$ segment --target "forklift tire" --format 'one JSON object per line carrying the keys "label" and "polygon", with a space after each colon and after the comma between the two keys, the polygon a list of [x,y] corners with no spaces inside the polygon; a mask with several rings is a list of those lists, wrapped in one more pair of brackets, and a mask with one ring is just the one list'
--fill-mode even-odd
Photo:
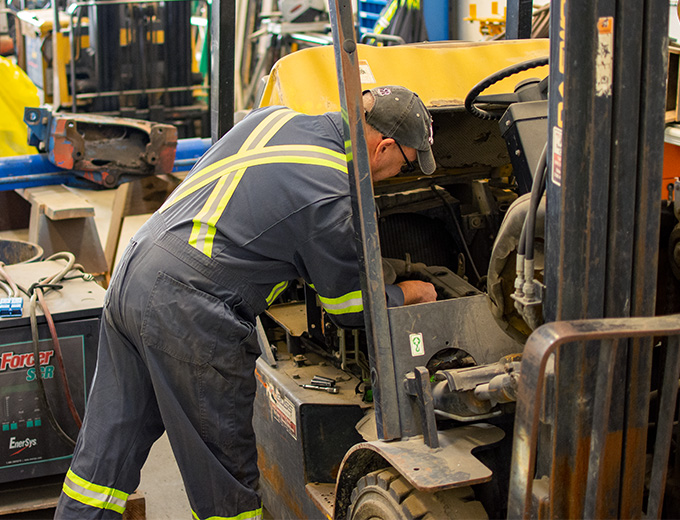
{"label": "forklift tire", "polygon": [[486,512],[480,501],[475,501],[473,489],[469,486],[430,493],[416,490],[395,468],[389,467],[368,474],[360,479],[352,492],[347,520],[423,520],[466,519],[488,519]]}

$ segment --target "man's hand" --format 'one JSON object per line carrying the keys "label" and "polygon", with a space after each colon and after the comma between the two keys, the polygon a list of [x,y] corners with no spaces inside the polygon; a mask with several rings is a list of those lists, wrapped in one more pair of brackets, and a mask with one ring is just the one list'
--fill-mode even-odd
{"label": "man's hand", "polygon": [[432,283],[417,280],[406,280],[397,284],[401,289],[404,295],[404,305],[435,301],[437,297],[436,291]]}

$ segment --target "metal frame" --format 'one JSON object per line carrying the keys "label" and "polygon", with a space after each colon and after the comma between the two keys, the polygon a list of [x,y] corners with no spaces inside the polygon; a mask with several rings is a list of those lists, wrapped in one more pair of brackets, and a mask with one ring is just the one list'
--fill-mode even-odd
{"label": "metal frame", "polygon": [[359,76],[357,48],[351,2],[346,0],[334,0],[328,3],[331,25],[337,29],[333,31],[334,48],[340,91],[340,97],[349,175],[354,227],[357,240],[365,321],[378,435],[381,439],[394,439],[402,436],[394,358],[384,290],[384,281],[370,168],[364,133],[364,114]]}
{"label": "metal frame", "polygon": [[[665,336],[669,338],[668,355],[665,367],[655,445],[647,513],[646,518],[659,518],[664,490],[680,373],[680,315],[648,318],[618,318],[556,322],[544,325],[535,331],[529,339],[524,350],[518,394],[508,510],[508,518],[529,518],[537,514],[532,508],[535,471],[541,412],[544,402],[542,395],[546,381],[546,368],[549,358],[561,348],[573,348],[586,342],[599,358],[599,369],[607,373],[606,384],[598,385],[593,411],[601,419],[594,422],[590,450],[594,454],[587,465],[581,468],[579,475],[583,480],[583,469],[588,468],[587,487],[584,494],[585,508],[577,518],[598,518],[608,514],[603,508],[609,494],[618,495],[619,481],[611,478],[611,472],[597,451],[602,445],[608,433],[606,421],[613,401],[614,362],[618,341],[630,338],[647,338]],[[635,488],[628,486],[630,492],[642,494],[645,479],[637,479]],[[613,517],[640,517],[641,505],[638,509],[629,511],[631,515],[614,513]],[[561,516],[555,509],[551,495],[550,517]],[[595,339],[603,343],[593,349]],[[638,467],[638,473],[645,473]]]}
{"label": "metal frame", "polygon": [[213,0],[209,28],[211,36],[211,57],[210,78],[211,90],[210,95],[211,117],[211,135],[213,144],[226,133],[234,124],[234,97],[235,81],[234,77],[235,55],[235,3],[231,0]]}
{"label": "metal frame", "polygon": [[[134,4],[164,3],[169,0],[107,0],[105,1],[92,1],[76,2],[69,5],[69,39],[70,69],[72,112],[77,113],[77,99],[85,99],[103,96],[134,95],[148,93],[154,93],[187,92],[195,90],[207,90],[211,88],[200,85],[194,86],[190,85],[186,86],[127,90],[119,90],[107,92],[99,92],[88,94],[78,94],[76,90],[75,55],[74,23],[74,18],[79,9],[83,7],[89,7]],[[170,0],[173,1],[189,1],[187,0]]]}
{"label": "metal frame", "polygon": [[[545,321],[608,317],[649,316],[654,314],[660,208],[667,43],[668,5],[662,0],[553,0],[551,7],[551,55],[549,115],[549,177],[547,188],[546,288]],[[555,392],[556,401],[546,420],[553,432],[540,442],[537,478],[549,476],[551,489],[564,489],[568,492],[550,494],[551,515],[574,517],[593,507],[586,499],[592,487],[577,469],[589,465],[589,453],[581,447],[592,443],[592,425],[603,418],[593,415],[591,405],[599,390],[613,383],[624,389],[625,398],[612,404],[603,437],[598,440],[602,464],[609,468],[612,494],[602,496],[596,507],[598,516],[631,517],[642,508],[641,468],[644,464],[652,352],[650,340],[636,340],[629,345],[624,341],[612,351],[613,369],[589,345],[558,351],[559,372],[570,374],[545,392]]]}
{"label": "metal frame", "polygon": [[506,39],[526,39],[531,37],[533,0],[508,0],[507,4],[506,27]]}

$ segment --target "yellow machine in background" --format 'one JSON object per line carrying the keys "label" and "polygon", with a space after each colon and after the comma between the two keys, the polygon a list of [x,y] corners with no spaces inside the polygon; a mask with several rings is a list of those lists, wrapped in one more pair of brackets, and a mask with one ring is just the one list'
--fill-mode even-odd
{"label": "yellow machine in background", "polygon": [[[17,43],[17,53],[19,66],[24,69],[31,80],[43,93],[43,101],[56,107],[71,105],[71,99],[67,86],[67,67],[70,63],[69,36],[67,32],[53,32],[54,16],[52,9],[21,10],[17,15],[19,25]],[[62,29],[68,29],[69,19],[67,14],[62,12],[59,16],[60,25]],[[81,47],[86,49],[89,45],[89,37],[86,35],[81,38]],[[53,63],[57,63],[57,88],[55,88]],[[59,96],[54,100],[55,89]],[[56,36],[56,47],[52,40]]]}
{"label": "yellow machine in background", "polygon": [[[373,198],[378,217],[378,236],[385,280],[389,284],[409,277],[433,283],[438,295],[437,303],[398,308],[402,315],[389,320],[399,400],[416,408],[404,395],[414,390],[402,376],[419,362],[439,378],[448,369],[505,376],[505,366],[513,366],[531,329],[517,313],[509,292],[514,289],[516,226],[504,233],[501,225],[506,214],[526,214],[534,150],[542,150],[547,134],[547,96],[545,91],[549,43],[546,39],[498,42],[445,42],[376,47],[358,44],[356,52],[362,89],[399,84],[417,93],[432,114],[436,168],[432,175],[402,174],[373,186]],[[371,407],[374,375],[369,365],[366,332],[337,329],[316,305],[312,291],[305,286],[303,302],[298,288],[282,295],[261,320],[271,338],[285,337],[285,347],[292,360],[282,353],[273,366],[258,360],[258,388],[254,420],[262,475],[260,483],[266,508],[277,518],[318,518],[322,510],[328,518],[470,518],[501,517],[505,499],[500,493],[474,494],[472,487],[492,475],[466,449],[437,459],[400,463],[387,450],[400,443],[393,443],[379,456],[390,462],[376,461],[365,480],[346,485],[351,479],[339,465],[377,438]],[[276,62],[263,89],[259,106],[284,105],[308,115],[341,111],[334,48],[318,46],[288,55]],[[444,417],[464,423],[494,416],[504,428],[512,413],[501,404],[484,404],[473,411],[454,400],[436,403]],[[499,429],[478,430],[443,427],[449,436],[494,446],[489,467],[505,467],[512,450],[498,444],[503,436]],[[399,497],[386,514],[373,509],[348,515],[365,502],[355,498],[371,487],[372,478],[386,495]],[[450,467],[456,489],[431,494],[416,486],[413,472],[444,479]],[[510,105],[528,105],[517,101],[519,95],[531,94],[537,109],[528,119],[523,116],[499,121]],[[308,379],[328,382],[337,393],[332,397],[298,387]],[[400,410],[401,432],[406,439],[419,433],[416,419]],[[479,118],[466,105],[473,98],[488,111],[495,111],[499,117]],[[538,129],[539,141],[526,144],[513,141],[525,129]],[[422,341],[431,346],[425,358],[415,349]],[[409,496],[409,514],[400,514],[402,497]],[[494,243],[499,235],[506,247],[497,255]],[[449,506],[448,513],[433,504],[434,497]],[[393,467],[384,473],[372,473],[392,463]],[[495,438],[480,438],[493,430]],[[499,72],[517,71],[508,78]],[[336,488],[335,504],[329,495]]]}
{"label": "yellow machine in background", "polygon": [[4,57],[0,57],[0,157],[36,153],[35,148],[27,144],[27,129],[23,120],[24,114],[24,107],[39,106],[38,90],[27,75],[16,65]]}
{"label": "yellow machine in background", "polygon": [[[43,93],[43,102],[50,104],[54,110],[140,119],[177,125],[180,137],[206,137],[209,133],[209,118],[206,94],[208,88],[199,69],[195,47],[199,33],[198,21],[206,19],[192,14],[204,14],[205,4],[188,0],[147,4],[136,0],[123,3],[94,2],[90,4],[75,3],[57,13],[51,8],[18,11],[15,25],[18,63]],[[59,20],[59,28],[55,27],[55,19]]]}

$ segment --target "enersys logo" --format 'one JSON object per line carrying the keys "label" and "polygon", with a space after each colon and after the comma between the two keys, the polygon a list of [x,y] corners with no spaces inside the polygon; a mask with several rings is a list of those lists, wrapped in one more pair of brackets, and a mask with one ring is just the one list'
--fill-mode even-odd
{"label": "enersys logo", "polygon": [[10,457],[18,454],[22,452],[27,449],[37,446],[38,441],[34,438],[28,438],[21,440],[16,440],[16,437],[11,437],[9,441],[9,450],[18,450],[10,453]]}

